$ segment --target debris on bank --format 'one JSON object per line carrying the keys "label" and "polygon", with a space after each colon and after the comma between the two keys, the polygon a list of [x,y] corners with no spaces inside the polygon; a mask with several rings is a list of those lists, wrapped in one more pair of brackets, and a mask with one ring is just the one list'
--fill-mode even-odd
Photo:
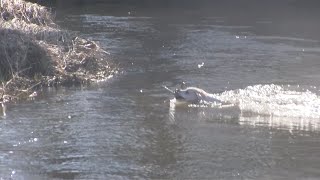
{"label": "debris on bank", "polygon": [[88,84],[106,79],[116,73],[116,69],[110,61],[109,53],[103,50],[96,42],[77,37],[75,33],[60,29],[58,25],[54,23],[51,13],[46,7],[33,3],[27,2],[23,0],[0,0],[0,102],[3,108],[7,102],[24,99],[34,92],[34,88],[41,86],[70,85]]}

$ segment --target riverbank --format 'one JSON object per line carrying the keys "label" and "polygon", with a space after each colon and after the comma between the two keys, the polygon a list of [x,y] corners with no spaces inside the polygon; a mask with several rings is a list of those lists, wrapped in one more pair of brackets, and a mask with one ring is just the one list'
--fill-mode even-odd
{"label": "riverbank", "polygon": [[75,33],[64,30],[54,23],[54,19],[50,10],[43,6],[21,0],[2,0],[0,6],[0,102],[4,108],[5,103],[25,99],[34,95],[34,89],[39,87],[60,85],[64,86],[86,84],[104,80],[111,76],[117,71],[110,61],[109,53],[105,51],[95,42],[78,37]]}

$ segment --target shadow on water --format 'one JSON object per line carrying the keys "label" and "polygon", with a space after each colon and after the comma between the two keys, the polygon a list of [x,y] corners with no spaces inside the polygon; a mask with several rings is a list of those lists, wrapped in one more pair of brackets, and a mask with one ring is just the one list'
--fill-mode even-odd
{"label": "shadow on water", "polygon": [[[166,16],[172,19],[180,18],[180,21],[185,22],[189,22],[193,19],[207,17],[223,17],[226,24],[241,25],[256,24],[256,29],[255,33],[259,35],[271,35],[278,34],[278,36],[287,36],[311,38],[318,38],[319,26],[317,22],[317,17],[319,16],[320,2],[313,0],[285,0],[279,1],[275,0],[267,1],[243,0],[237,1],[233,0],[221,1],[185,1],[181,2],[182,1],[124,1],[102,2],[95,4],[90,1],[90,3],[85,3],[82,5],[76,5],[72,3],[68,11],[75,11],[71,13],[83,14],[95,12],[97,14],[112,14],[118,16],[147,16],[151,17],[158,16],[164,17]],[[65,1],[61,1],[61,5],[57,5],[58,11],[66,9]],[[271,22],[272,26],[268,26]]]}

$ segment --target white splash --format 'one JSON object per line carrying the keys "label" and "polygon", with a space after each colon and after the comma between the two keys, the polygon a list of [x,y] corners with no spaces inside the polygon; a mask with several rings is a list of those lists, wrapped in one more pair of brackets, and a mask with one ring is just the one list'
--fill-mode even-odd
{"label": "white splash", "polygon": [[282,86],[271,84],[269,85],[259,85],[249,86],[244,89],[233,90],[224,92],[220,94],[214,94],[215,97],[223,101],[227,101],[234,104],[237,104],[242,112],[255,113],[253,114],[269,115],[285,117],[299,117],[320,118],[320,97],[314,93],[308,90],[301,92],[291,90],[287,90]]}
{"label": "white splash", "polygon": [[198,67],[199,69],[203,67],[204,66],[204,62],[200,63],[202,64],[198,64]]}

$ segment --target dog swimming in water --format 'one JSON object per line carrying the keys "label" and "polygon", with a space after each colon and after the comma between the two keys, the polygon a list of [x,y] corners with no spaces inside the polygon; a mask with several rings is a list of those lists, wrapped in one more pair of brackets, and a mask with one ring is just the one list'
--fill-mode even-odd
{"label": "dog swimming in water", "polygon": [[215,95],[209,93],[202,89],[195,87],[186,87],[186,83],[184,82],[182,82],[179,89],[175,89],[175,91],[174,91],[163,85],[164,88],[173,94],[176,100],[183,103],[194,104],[202,104],[200,103],[208,104],[212,104],[221,105],[226,103],[216,98]]}
{"label": "dog swimming in water", "polygon": [[208,93],[202,89],[195,87],[186,87],[188,88],[181,89],[177,89],[174,91],[174,95],[177,100],[186,102],[191,104],[206,103],[222,104],[222,101],[218,100],[220,99],[215,98],[213,94]]}

